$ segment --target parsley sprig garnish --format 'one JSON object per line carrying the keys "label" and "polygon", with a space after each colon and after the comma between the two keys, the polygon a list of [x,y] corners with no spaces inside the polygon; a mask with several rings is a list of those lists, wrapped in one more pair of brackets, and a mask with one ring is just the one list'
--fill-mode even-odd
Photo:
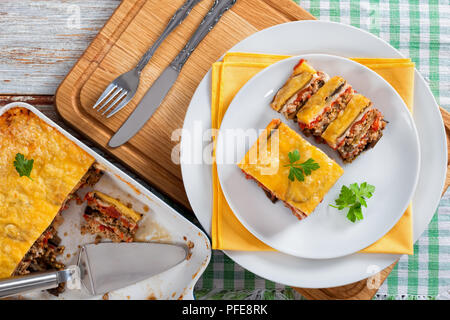
{"label": "parsley sprig garnish", "polygon": [[316,170],[320,168],[319,164],[313,159],[311,158],[302,163],[295,163],[300,160],[300,154],[298,150],[293,151],[288,153],[290,163],[283,167],[290,167],[288,178],[292,181],[298,180],[299,181],[303,181],[306,179],[303,177],[310,175],[312,171]]}
{"label": "parsley sprig garnish", "polygon": [[33,180],[30,175],[32,170],[34,161],[33,159],[27,160],[23,154],[19,153],[17,153],[15,157],[14,165],[20,177],[25,176],[32,180]]}
{"label": "parsley sprig garnish", "polygon": [[335,205],[329,205],[332,207],[342,210],[349,208],[347,214],[347,218],[352,222],[358,221],[363,219],[362,206],[367,207],[366,199],[371,198],[375,190],[374,186],[367,183],[368,182],[363,182],[359,187],[357,183],[352,183],[349,187],[345,186],[346,185],[342,186],[339,197],[335,201]]}

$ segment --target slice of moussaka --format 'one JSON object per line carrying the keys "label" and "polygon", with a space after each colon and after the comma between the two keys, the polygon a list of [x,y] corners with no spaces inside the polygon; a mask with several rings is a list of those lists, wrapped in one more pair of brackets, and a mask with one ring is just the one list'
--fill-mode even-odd
{"label": "slice of moussaka", "polygon": [[312,67],[302,58],[294,68],[292,74],[283,86],[275,95],[271,104],[271,107],[275,110],[283,114],[287,119],[294,119],[298,111],[302,108],[309,98],[319,90],[329,78],[327,74],[321,71],[317,71]]}
{"label": "slice of moussaka", "polygon": [[125,205],[118,200],[98,191],[94,191],[86,194],[85,199],[87,202],[87,206],[85,210],[84,217],[87,223],[82,228],[82,232],[100,235],[102,237],[107,238],[115,242],[133,242],[135,233],[138,229],[138,223],[141,219],[142,215],[136,212],[129,207]]}
{"label": "slice of moussaka", "polygon": [[[96,165],[93,157],[56,129],[49,125],[27,108],[15,107],[4,112],[0,117],[0,278],[2,278],[50,269],[60,269],[65,266],[55,258],[64,251],[57,234],[57,228],[62,219],[59,215],[78,189],[86,184],[94,184],[101,175],[101,169]],[[53,292],[60,292],[62,287]]]}
{"label": "slice of moussaka", "polygon": [[385,127],[386,123],[381,112],[372,106],[372,102],[367,98],[359,94],[355,94],[350,101],[342,114],[336,120],[331,123],[322,135],[322,137],[330,147],[338,151],[342,159],[346,162],[352,162],[361,152],[374,146],[382,136],[382,131]]}
{"label": "slice of moussaka", "polygon": [[297,114],[297,121],[301,130],[308,136],[311,135],[320,137],[331,122],[335,120],[341,111],[344,110],[347,104],[353,95],[354,92],[350,84],[348,84],[346,80],[341,77],[337,76],[333,77],[327,82],[313,95],[310,98],[300,110]]}
{"label": "slice of moussaka", "polygon": [[298,219],[302,219],[310,215],[343,173],[343,169],[323,152],[309,143],[293,130],[278,119],[274,119],[269,124],[238,165],[245,174],[247,178],[255,180],[273,202],[280,199]]}

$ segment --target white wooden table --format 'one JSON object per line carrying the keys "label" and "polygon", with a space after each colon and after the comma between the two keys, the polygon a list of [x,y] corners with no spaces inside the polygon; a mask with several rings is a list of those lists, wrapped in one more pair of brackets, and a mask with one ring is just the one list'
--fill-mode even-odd
{"label": "white wooden table", "polygon": [[0,106],[15,101],[27,102],[37,107],[44,113],[65,128],[70,130],[58,116],[55,110],[53,102],[53,96],[59,84],[119,4],[121,0],[74,0],[62,1],[2,0],[0,4]]}

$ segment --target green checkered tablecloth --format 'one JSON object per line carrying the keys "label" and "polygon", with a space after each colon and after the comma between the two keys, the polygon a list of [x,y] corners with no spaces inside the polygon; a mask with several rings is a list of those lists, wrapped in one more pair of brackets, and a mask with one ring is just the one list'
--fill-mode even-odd
{"label": "green checkered tablecloth", "polygon": [[[368,31],[387,41],[415,62],[418,70],[428,82],[433,93],[441,106],[450,111],[450,1],[384,0],[313,0],[309,1],[293,0],[321,20],[339,22],[352,25]],[[450,299],[450,191],[444,195],[428,228],[414,245],[414,256],[403,256],[376,295],[375,299]],[[214,251],[210,265],[196,286],[195,291],[197,299],[299,299],[303,298],[292,289],[261,278],[255,275],[236,264],[220,251]]]}

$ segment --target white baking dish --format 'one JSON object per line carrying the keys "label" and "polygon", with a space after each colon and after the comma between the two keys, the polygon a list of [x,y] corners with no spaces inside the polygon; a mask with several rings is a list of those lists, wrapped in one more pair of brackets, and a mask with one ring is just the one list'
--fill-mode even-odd
{"label": "white baking dish", "polygon": [[[115,166],[71,135],[28,103],[12,103],[7,105],[0,110],[0,115],[12,107],[23,107],[29,109],[47,123],[59,131],[95,158],[97,162],[106,168],[105,174],[96,185],[95,189],[117,198],[123,202],[132,205],[133,209],[144,215],[136,236],[138,240],[147,241],[160,241],[166,243],[183,243],[189,245],[191,254],[188,259],[175,267],[163,273],[125,288],[111,292],[103,296],[92,297],[97,299],[194,299],[193,290],[195,284],[209,263],[211,255],[211,247],[207,236],[198,228],[157,197]],[[67,265],[76,263],[79,245],[93,242],[95,237],[91,235],[81,235],[80,226],[83,222],[82,214],[85,204],[79,205],[75,201],[71,201],[69,208],[62,213],[64,220],[63,224],[58,228],[58,234],[66,248],[64,253],[59,259]],[[45,292],[27,294],[22,298],[35,299],[87,299],[91,297],[79,291],[66,290],[59,298]],[[86,192],[93,188],[85,188],[77,192],[82,198]]]}

